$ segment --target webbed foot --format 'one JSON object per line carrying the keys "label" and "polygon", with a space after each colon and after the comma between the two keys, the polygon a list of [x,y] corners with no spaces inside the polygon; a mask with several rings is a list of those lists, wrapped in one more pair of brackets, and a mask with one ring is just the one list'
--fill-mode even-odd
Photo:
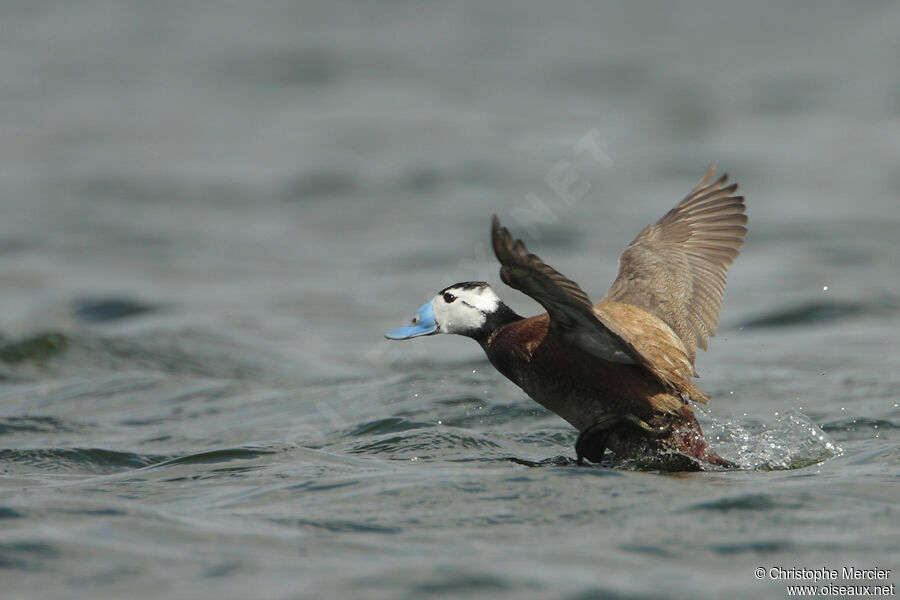
{"label": "webbed foot", "polygon": [[633,426],[640,432],[654,438],[661,438],[666,437],[671,434],[672,429],[669,425],[658,427],[653,427],[633,414],[629,413],[620,417],[622,421]]}
{"label": "webbed foot", "polygon": [[612,415],[604,417],[585,428],[581,431],[575,444],[576,458],[576,464],[581,465],[585,459],[595,463],[599,463],[607,447],[607,441],[610,434],[617,428],[626,425],[636,429],[640,434],[655,438],[667,437],[671,432],[671,427],[667,426],[659,427],[653,427],[632,413],[621,415]]}
{"label": "webbed foot", "polygon": [[576,460],[576,465],[582,465],[585,458],[591,462],[599,463],[607,447],[607,440],[611,431],[621,423],[621,417],[617,415],[602,418],[581,430],[575,444]]}

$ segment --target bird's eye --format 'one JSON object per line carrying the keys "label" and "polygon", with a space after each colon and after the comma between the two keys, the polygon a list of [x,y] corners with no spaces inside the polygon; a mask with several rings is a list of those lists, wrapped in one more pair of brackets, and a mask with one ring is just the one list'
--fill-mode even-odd
{"label": "bird's eye", "polygon": [[411,319],[411,323],[412,325],[416,325],[419,320],[419,316],[417,315]]}
{"label": "bird's eye", "polygon": [[445,302],[449,304],[450,303],[454,302],[457,298],[455,295],[449,292],[444,292],[443,294],[443,298]]}

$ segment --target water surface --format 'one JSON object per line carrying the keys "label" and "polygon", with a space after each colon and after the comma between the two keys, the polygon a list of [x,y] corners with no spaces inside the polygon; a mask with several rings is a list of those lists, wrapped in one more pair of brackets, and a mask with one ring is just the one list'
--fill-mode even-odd
{"label": "water surface", "polygon": [[[889,568],[900,573],[897,527],[900,264],[898,260],[900,99],[897,6],[881,3],[612,5],[524,3],[324,3],[92,2],[1,5],[0,212],[0,580],[9,598],[658,598],[784,597],[786,582],[754,578],[756,567]],[[538,305],[501,285],[487,246],[490,214],[496,213],[539,254],[599,298],[614,277],[617,255],[642,227],[661,216],[693,186],[710,161],[731,174],[747,197],[751,233],[730,275],[719,333],[696,364],[713,402],[700,417],[714,447],[743,466],[740,471],[666,475],[629,471],[627,465],[527,468],[507,460],[571,456],[576,433],[495,372],[470,340],[442,337],[390,344],[381,334],[402,324],[434,292],[452,282],[487,278],[521,314],[538,313]],[[561,173],[575,173],[585,193],[561,198],[550,184]]]}

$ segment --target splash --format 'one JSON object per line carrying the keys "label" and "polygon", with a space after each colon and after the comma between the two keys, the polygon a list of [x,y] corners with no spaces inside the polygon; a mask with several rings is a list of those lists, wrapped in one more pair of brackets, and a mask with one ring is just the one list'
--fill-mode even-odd
{"label": "splash", "polygon": [[777,413],[773,422],[760,422],[749,424],[739,424],[733,420],[720,421],[708,414],[702,413],[710,422],[704,425],[707,440],[720,455],[747,470],[777,470],[798,469],[819,463],[844,453],[834,440],[808,417],[795,408],[785,412]]}

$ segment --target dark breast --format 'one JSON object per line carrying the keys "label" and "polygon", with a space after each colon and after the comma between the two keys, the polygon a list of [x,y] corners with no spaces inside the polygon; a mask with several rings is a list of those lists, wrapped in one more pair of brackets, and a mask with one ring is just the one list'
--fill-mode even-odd
{"label": "dark breast", "polygon": [[495,368],[518,385],[534,400],[560,416],[579,430],[596,421],[601,415],[632,413],[647,421],[654,413],[649,400],[659,394],[667,394],[660,384],[638,366],[611,363],[594,357],[563,343],[548,331],[549,317],[545,314],[511,323],[495,332],[484,344],[485,352]]}

